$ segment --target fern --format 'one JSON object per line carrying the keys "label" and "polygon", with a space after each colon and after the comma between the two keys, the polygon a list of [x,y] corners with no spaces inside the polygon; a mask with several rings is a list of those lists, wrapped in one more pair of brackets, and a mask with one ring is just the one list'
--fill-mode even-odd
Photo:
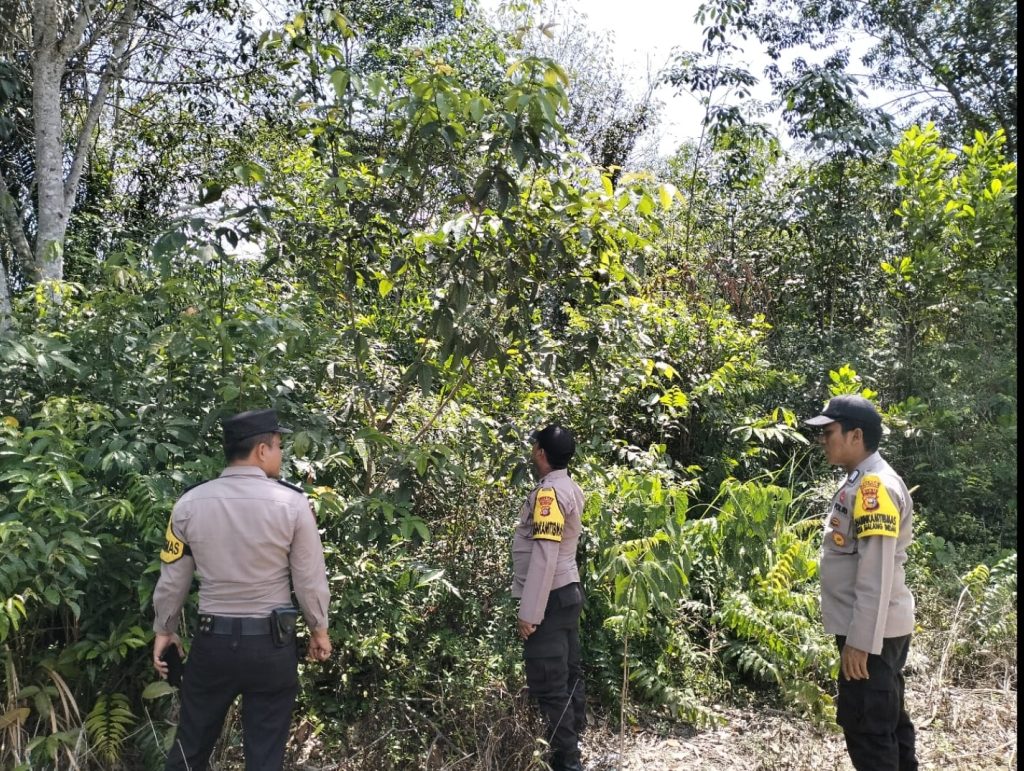
{"label": "fern", "polygon": [[116,764],[120,758],[124,741],[136,719],[129,707],[128,699],[122,693],[101,695],[87,717],[84,724],[95,751],[108,765]]}
{"label": "fern", "polygon": [[710,726],[723,723],[722,719],[717,716],[709,709],[701,704],[692,691],[674,686],[660,667],[653,668],[643,663],[634,662],[630,671],[630,679],[638,693],[651,703],[667,708],[673,716],[695,726]]}
{"label": "fern", "polygon": [[753,677],[756,681],[781,685],[784,681],[782,672],[777,663],[767,656],[754,644],[743,642],[733,642],[727,648],[724,655],[725,660],[734,663],[739,671]]}
{"label": "fern", "polygon": [[1006,642],[1012,636],[1015,640],[1017,617],[1017,555],[1014,553],[995,564],[991,569],[982,563],[964,576],[963,580],[974,602],[969,614],[972,625],[977,627],[983,642],[998,644]]}

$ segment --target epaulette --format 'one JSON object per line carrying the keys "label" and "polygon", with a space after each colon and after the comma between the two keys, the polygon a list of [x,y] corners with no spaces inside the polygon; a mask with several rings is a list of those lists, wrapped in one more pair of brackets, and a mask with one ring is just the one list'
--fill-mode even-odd
{"label": "epaulette", "polygon": [[188,486],[182,491],[182,495],[195,488],[208,482],[213,481],[212,479],[205,479],[207,480],[202,480],[194,483]]}
{"label": "epaulette", "polygon": [[277,483],[286,487],[296,492],[300,493],[304,495],[306,494],[304,489],[296,485],[280,479],[276,479]]}

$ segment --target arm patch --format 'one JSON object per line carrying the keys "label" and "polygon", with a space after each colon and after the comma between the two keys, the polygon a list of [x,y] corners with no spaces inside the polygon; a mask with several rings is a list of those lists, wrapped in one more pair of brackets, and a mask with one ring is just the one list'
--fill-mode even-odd
{"label": "arm patch", "polygon": [[559,506],[554,488],[540,488],[537,493],[532,520],[532,539],[537,540],[548,540],[561,542],[564,529],[565,520]]}
{"label": "arm patch", "polygon": [[868,475],[862,480],[856,496],[853,515],[857,538],[876,535],[894,538],[898,536],[900,523],[900,511],[890,496],[885,486],[877,475]]}
{"label": "arm patch", "polygon": [[175,533],[172,527],[172,519],[169,520],[165,534],[165,544],[159,555],[162,562],[169,564],[177,561],[183,557],[191,554],[191,549]]}

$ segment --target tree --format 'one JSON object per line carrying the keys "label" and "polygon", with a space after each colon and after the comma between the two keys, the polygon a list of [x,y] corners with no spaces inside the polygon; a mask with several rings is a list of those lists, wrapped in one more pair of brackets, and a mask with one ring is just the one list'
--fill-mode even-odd
{"label": "tree", "polygon": [[514,30],[510,35],[513,47],[558,62],[568,76],[566,92],[570,107],[564,121],[567,134],[575,140],[575,145],[593,165],[609,171],[614,183],[622,170],[635,163],[634,155],[642,139],[654,129],[657,119],[657,105],[653,98],[655,82],[649,75],[645,91],[639,94],[630,93],[627,77],[613,59],[609,36],[601,37],[586,27],[586,14],[563,6],[541,4],[526,15],[509,14],[499,18],[499,24]]}
{"label": "tree", "polygon": [[[1011,0],[926,1],[882,0],[711,0],[701,5],[701,13],[712,21],[707,34],[751,36],[760,41],[776,64],[786,54],[802,47],[829,52],[822,64],[809,65],[798,60],[795,77],[773,63],[767,74],[778,96],[791,102],[824,86],[839,100],[854,104],[856,79],[845,71],[850,52],[844,41],[850,32],[863,32],[875,42],[862,60],[871,69],[870,84],[904,94],[894,101],[912,120],[935,119],[948,131],[968,141],[976,130],[1005,132],[1008,158],[1016,158],[1017,128],[1017,70],[1016,47],[1017,7]],[[825,115],[836,113],[835,104]]]}
{"label": "tree", "polygon": [[[177,0],[148,4],[125,0],[102,4],[90,0],[17,0],[0,31],[0,49],[6,60],[0,71],[0,103],[6,115],[0,123],[0,203],[7,259],[0,309],[5,321],[9,314],[8,292],[38,281],[65,280],[67,237],[73,214],[88,196],[84,184],[95,160],[108,161],[116,156],[118,145],[109,138],[126,128],[136,146],[145,133],[146,117],[165,94],[198,96],[222,81],[232,83],[234,73],[203,71],[206,64],[223,64],[234,57],[224,52],[236,44],[223,36],[219,22],[234,18],[238,11],[233,3],[212,2],[207,5]],[[213,97],[208,104],[227,101]]]}

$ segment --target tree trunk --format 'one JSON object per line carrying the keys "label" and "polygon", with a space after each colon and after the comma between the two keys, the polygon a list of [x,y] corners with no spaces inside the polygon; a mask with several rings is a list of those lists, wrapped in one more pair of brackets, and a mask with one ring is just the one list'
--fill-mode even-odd
{"label": "tree trunk", "polygon": [[67,224],[67,213],[64,203],[63,148],[61,133],[60,82],[63,66],[47,52],[40,52],[34,66],[33,100],[36,148],[36,180],[38,195],[38,227],[35,252],[36,278],[60,280],[63,276],[63,247]]}
{"label": "tree trunk", "polygon": [[10,297],[10,293],[7,276],[2,257],[0,257],[0,334],[6,332],[10,325],[13,314]]}
{"label": "tree trunk", "polygon": [[35,138],[36,183],[38,194],[34,276],[35,280],[62,280],[64,263],[63,250],[68,223],[88,151],[111,85],[122,76],[127,59],[126,52],[133,33],[138,8],[136,0],[129,0],[114,22],[110,55],[101,72],[96,90],[91,99],[85,94],[87,109],[82,125],[78,129],[72,155],[66,156],[64,141],[64,118],[61,101],[61,84],[68,60],[79,49],[90,13],[88,2],[80,8],[74,21],[62,38],[55,0],[35,0],[33,10],[33,115]]}

